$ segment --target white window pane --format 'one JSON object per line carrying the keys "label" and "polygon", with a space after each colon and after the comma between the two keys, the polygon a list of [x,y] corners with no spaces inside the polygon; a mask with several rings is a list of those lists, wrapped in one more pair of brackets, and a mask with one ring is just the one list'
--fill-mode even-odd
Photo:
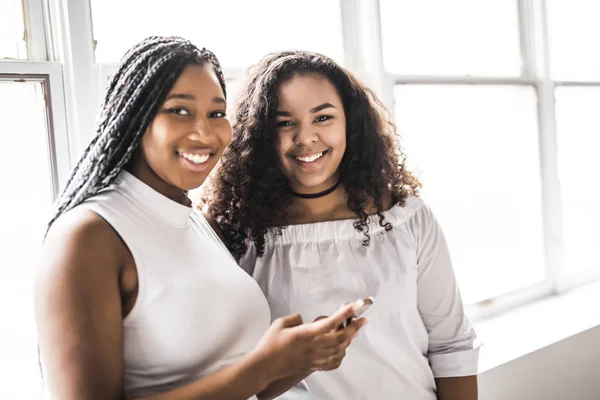
{"label": "white window pane", "polygon": [[600,88],[592,87],[561,87],[556,89],[556,100],[559,176],[562,191],[563,211],[563,224],[565,244],[565,272],[569,274],[600,267],[600,188],[597,177],[600,170],[600,162],[597,151],[600,147],[600,115],[598,111],[600,103]]}
{"label": "white window pane", "polygon": [[6,377],[0,386],[0,399],[29,399],[40,398],[41,384],[37,356],[37,341],[33,316],[33,282],[45,225],[51,206],[52,181],[50,174],[45,111],[42,101],[42,88],[40,83],[33,83],[0,81],[0,132],[4,132],[0,149],[0,177],[3,187],[9,188],[9,192],[3,194],[0,210],[0,263],[0,313],[7,329],[0,330],[0,376]]}
{"label": "white window pane", "polygon": [[522,63],[520,54],[517,0],[496,0],[492,1],[470,0],[380,0],[384,59],[386,70],[392,73],[411,75],[463,75],[486,76],[520,76]]}
{"label": "white window pane", "polygon": [[459,284],[466,304],[500,295],[544,280],[542,211],[536,107],[536,96],[533,88],[516,86],[401,85],[395,87],[395,117],[408,157],[408,165],[423,181],[423,197],[435,212],[447,236]]}
{"label": "white window pane", "polygon": [[600,14],[600,2],[593,0],[546,0],[547,7],[551,70],[553,78],[559,80],[600,80],[600,53],[597,49],[600,35],[600,25],[598,21]]}
{"label": "white window pane", "polygon": [[242,0],[203,1],[183,0],[171,0],[166,4],[141,0],[92,0],[94,36],[97,42],[96,53],[97,63],[117,62],[128,48],[146,36],[157,35],[178,35],[189,39],[200,47],[206,47],[215,53],[225,68],[245,68],[256,63],[268,52],[295,48],[320,52],[333,58],[339,62],[343,62],[343,49],[340,4],[339,0],[308,0],[294,3],[271,0],[250,1]]}
{"label": "white window pane", "polygon": [[234,106],[237,100],[241,93],[242,87],[244,83],[243,79],[237,78],[239,79],[227,79],[226,85],[227,93],[227,101],[228,105],[227,111],[230,121],[234,111]]}
{"label": "white window pane", "polygon": [[27,58],[27,48],[24,36],[24,21],[22,4],[22,0],[0,0],[0,58],[24,59]]}

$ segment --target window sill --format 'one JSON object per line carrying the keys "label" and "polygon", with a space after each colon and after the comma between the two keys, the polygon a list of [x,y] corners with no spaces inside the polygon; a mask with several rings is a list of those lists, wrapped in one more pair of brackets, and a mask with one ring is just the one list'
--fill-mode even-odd
{"label": "window sill", "polygon": [[499,366],[587,330],[596,326],[600,326],[600,282],[596,281],[563,294],[548,297],[487,319],[474,322],[474,326],[481,344],[479,363],[479,372],[481,373]]}

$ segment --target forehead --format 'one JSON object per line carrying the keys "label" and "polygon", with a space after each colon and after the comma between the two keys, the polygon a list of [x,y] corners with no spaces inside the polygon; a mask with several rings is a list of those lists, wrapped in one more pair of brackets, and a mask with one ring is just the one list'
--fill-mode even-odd
{"label": "forehead", "polygon": [[314,74],[308,75],[297,75],[285,81],[280,84],[277,92],[279,109],[309,109],[324,103],[330,103],[337,106],[341,106],[342,102],[334,85],[328,79],[321,75]]}
{"label": "forehead", "polygon": [[223,97],[223,92],[218,78],[212,67],[208,62],[203,65],[188,65],[184,70],[175,83],[170,93],[183,93],[181,92],[193,93],[199,97],[203,94],[207,97],[212,99],[214,96]]}

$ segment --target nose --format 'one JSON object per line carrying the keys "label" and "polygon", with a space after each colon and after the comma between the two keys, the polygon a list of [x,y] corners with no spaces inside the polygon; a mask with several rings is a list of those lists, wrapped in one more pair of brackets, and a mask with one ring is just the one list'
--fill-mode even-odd
{"label": "nose", "polygon": [[189,136],[196,136],[200,138],[214,135],[213,134],[209,121],[206,117],[198,117],[195,121],[192,129]]}
{"label": "nose", "polygon": [[314,127],[310,125],[303,127],[301,126],[297,131],[294,137],[294,143],[299,146],[310,146],[318,141],[318,135]]}

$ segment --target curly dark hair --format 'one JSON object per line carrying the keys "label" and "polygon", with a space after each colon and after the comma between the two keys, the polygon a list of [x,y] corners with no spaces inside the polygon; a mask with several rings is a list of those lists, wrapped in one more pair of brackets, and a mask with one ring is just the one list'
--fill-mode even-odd
{"label": "curly dark hair", "polygon": [[341,182],[347,192],[348,208],[356,214],[355,229],[365,235],[363,245],[368,246],[370,242],[367,209],[372,206],[379,218],[379,224],[388,231],[392,229],[382,214],[386,197],[391,194],[394,202],[403,206],[408,195],[418,195],[419,181],[405,167],[406,158],[399,144],[395,126],[390,120],[389,113],[371,90],[345,69],[326,56],[306,51],[285,51],[267,55],[252,69],[237,101],[233,118],[233,139],[223,156],[218,170],[204,189],[203,199],[208,211],[219,223],[231,252],[237,260],[247,251],[246,238],[254,242],[258,257],[263,255],[267,230],[274,228],[279,232],[288,224],[287,211],[292,202],[286,177],[279,169],[275,144],[278,139],[275,127],[275,113],[277,109],[277,96],[279,85],[295,76],[316,74],[325,77],[337,90],[343,103],[346,119],[347,147],[340,166]]}

